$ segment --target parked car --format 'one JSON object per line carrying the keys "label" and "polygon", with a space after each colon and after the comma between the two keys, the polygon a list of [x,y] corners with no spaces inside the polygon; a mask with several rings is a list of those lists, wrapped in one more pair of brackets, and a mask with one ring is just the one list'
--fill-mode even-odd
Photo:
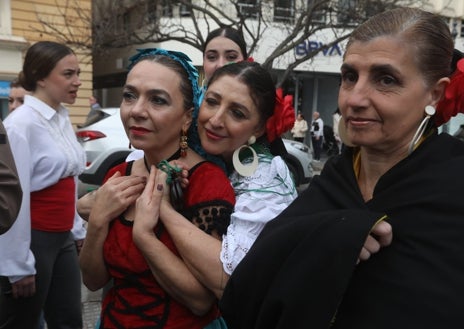
{"label": "parked car", "polygon": [[[123,127],[119,113],[119,108],[105,108],[97,110],[99,114],[91,121],[80,126],[76,133],[78,139],[85,150],[87,159],[86,167],[83,173],[79,177],[82,183],[93,185],[101,185],[105,175],[110,168],[124,161],[129,154],[134,150],[129,147],[129,141]],[[285,160],[295,180],[296,186],[310,182],[313,175],[313,170],[311,165],[312,159],[312,153],[309,146],[302,143],[287,139],[283,139],[284,144],[288,152],[288,154]]]}

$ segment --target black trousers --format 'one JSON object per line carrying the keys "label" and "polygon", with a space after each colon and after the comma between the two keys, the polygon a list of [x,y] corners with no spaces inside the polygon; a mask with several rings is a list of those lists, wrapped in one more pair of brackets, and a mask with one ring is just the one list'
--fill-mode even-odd
{"label": "black trousers", "polygon": [[321,155],[322,151],[323,137],[319,137],[319,139],[317,139],[314,137],[312,137],[312,143],[314,154],[314,159],[316,160],[320,160]]}
{"label": "black trousers", "polygon": [[36,295],[26,298],[13,298],[11,291],[11,285],[7,277],[0,277],[0,329],[10,328],[14,329],[25,328],[36,329],[39,322],[40,314],[44,310],[46,322],[49,329],[79,329],[83,327],[82,317],[81,290],[81,278],[77,252],[75,243],[70,232],[47,232],[32,230],[31,237],[31,249],[36,259]]}

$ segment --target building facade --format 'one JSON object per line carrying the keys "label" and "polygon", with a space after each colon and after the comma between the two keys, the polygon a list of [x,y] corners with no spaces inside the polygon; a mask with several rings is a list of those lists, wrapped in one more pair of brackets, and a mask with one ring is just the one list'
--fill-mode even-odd
{"label": "building facade", "polygon": [[[91,0],[68,1],[52,0],[0,0],[0,117],[5,118],[8,113],[8,104],[9,84],[15,78],[21,70],[25,52],[29,46],[38,41],[46,40],[51,41],[59,41],[57,33],[44,33],[44,27],[41,21],[59,26],[62,33],[71,33],[80,38],[91,38],[91,28],[88,23],[78,20],[74,5],[78,3],[80,10],[91,12]],[[73,124],[84,122],[89,109],[89,97],[92,93],[93,68],[90,52],[74,48],[80,62],[82,84],[75,104],[68,106]],[[72,25],[64,21],[64,17],[73,18]]]}
{"label": "building facade", "polygon": [[[4,118],[7,113],[7,97],[9,90],[9,82],[16,77],[21,69],[23,56],[27,47],[39,40],[54,40],[54,33],[39,33],[43,26],[40,21],[49,21],[56,25],[62,24],[64,33],[74,30],[69,29],[69,22],[60,22],[65,15],[75,18],[72,24],[90,24],[84,20],[79,20],[77,14],[73,12],[73,6],[79,6],[80,10],[91,11],[91,6],[108,0],[0,0],[0,79],[0,117]],[[340,42],[320,52],[315,56],[295,67],[285,83],[286,91],[294,95],[296,109],[309,118],[314,111],[319,111],[325,123],[331,125],[331,114],[336,110],[339,81],[339,71],[344,50],[344,42]],[[87,51],[76,50],[81,63],[81,76],[83,84],[75,104],[70,106],[72,123],[77,124],[84,121],[89,109],[88,97],[95,92],[103,106],[119,106],[121,99],[121,89],[124,82],[129,57],[139,46],[113,49],[102,56],[91,57]],[[265,14],[273,22],[261,37],[259,45],[251,55],[257,62],[263,62],[271,51],[277,47],[286,36],[285,24],[293,24],[298,4],[315,4],[315,0],[300,1],[294,0],[272,0]],[[450,30],[455,38],[456,48],[464,51],[464,25],[462,21],[464,14],[464,0],[424,0],[423,8],[441,15],[449,22]],[[273,64],[273,74],[278,76],[293,62],[307,53],[322,47],[334,39],[334,31],[330,29],[320,29],[289,52],[275,60]],[[172,2],[160,0],[152,4],[162,5],[161,14],[159,8],[152,8],[157,12],[153,16],[160,17],[162,24],[174,16],[180,16],[187,29],[194,29],[188,10]],[[202,54],[198,49],[180,42],[169,41],[158,44],[147,44],[143,46],[156,46],[185,52],[190,56],[197,67],[202,68]],[[257,0],[239,0],[239,10],[252,16],[255,12]],[[214,28],[215,22],[203,21],[199,18],[199,26],[202,31]],[[452,134],[459,126],[461,119],[459,118],[445,128]],[[81,27],[72,33],[91,35],[91,26]],[[323,15],[313,15],[315,22],[322,26],[327,18]],[[357,2],[354,0],[334,0],[349,7]],[[228,0],[210,1],[215,4],[223,4],[224,10],[227,11]],[[132,3],[136,0],[125,0],[120,3]]]}
{"label": "building facade", "polygon": [[[320,52],[317,55],[295,67],[284,85],[287,92],[294,94],[295,104],[295,109],[302,112],[307,119],[311,118],[313,111],[319,111],[326,125],[332,125],[332,115],[337,108],[337,97],[339,85],[339,73],[344,50],[345,42],[339,42]],[[124,82],[129,56],[135,52],[135,46],[121,49],[117,49],[101,58],[94,58],[94,85],[104,106],[119,106],[121,95],[121,87]],[[297,11],[297,4],[305,1],[285,0],[274,0],[263,15],[271,17],[269,21],[273,22],[262,35],[258,46],[251,55],[257,62],[263,62],[267,57],[285,38],[288,32],[281,24],[292,24]],[[463,37],[464,26],[462,22],[464,15],[464,0],[419,0],[423,9],[442,15],[448,22],[456,42],[456,48],[464,51],[464,41]],[[279,75],[287,68],[289,64],[308,53],[323,47],[335,39],[336,30],[326,28],[318,30],[292,50],[273,62],[273,75]],[[188,12],[184,12],[182,7],[172,5],[170,1],[159,1],[157,6],[163,5],[162,9],[157,8],[157,15],[161,17],[161,25],[168,24],[169,19],[178,15],[187,29],[195,29]],[[198,49],[180,42],[168,41],[158,44],[148,44],[143,46],[152,47],[159,47],[186,52],[191,57],[195,65],[201,69],[202,63],[202,54]],[[239,5],[239,10],[247,11],[252,17],[258,1],[254,0],[240,0]],[[198,18],[197,23],[200,30],[208,31],[214,28],[214,22],[202,22],[202,18]],[[444,128],[452,134],[460,125],[462,118],[452,119],[452,123]],[[350,6],[357,4],[355,0],[334,0],[346,5],[348,11]],[[317,24],[323,25],[327,18],[322,15],[314,15]],[[222,0],[223,6],[226,11],[230,1]],[[317,2],[313,0],[307,0],[307,6]],[[221,0],[216,0],[215,4],[221,3]],[[348,23],[347,30],[351,29]]]}

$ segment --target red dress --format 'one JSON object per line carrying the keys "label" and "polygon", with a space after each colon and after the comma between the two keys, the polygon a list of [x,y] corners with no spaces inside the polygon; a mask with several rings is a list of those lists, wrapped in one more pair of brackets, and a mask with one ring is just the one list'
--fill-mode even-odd
{"label": "red dress", "polygon": [[[105,261],[109,272],[113,280],[113,286],[105,297],[102,305],[101,328],[186,328],[190,329],[203,328],[219,315],[217,307],[213,307],[205,316],[196,316],[186,307],[169,296],[154,278],[143,256],[132,241],[132,222],[125,220],[123,216],[119,216],[111,224],[103,249]],[[202,162],[190,170],[189,177],[189,186],[184,192],[184,200],[183,215],[200,227],[197,222],[202,222],[206,231],[216,230],[221,236],[226,231],[235,200],[234,192],[226,175],[220,168],[210,162]],[[155,228],[158,238],[172,251],[180,257],[171,238],[160,222]],[[132,162],[120,164],[108,172],[107,179],[117,171],[124,175],[130,175]]]}

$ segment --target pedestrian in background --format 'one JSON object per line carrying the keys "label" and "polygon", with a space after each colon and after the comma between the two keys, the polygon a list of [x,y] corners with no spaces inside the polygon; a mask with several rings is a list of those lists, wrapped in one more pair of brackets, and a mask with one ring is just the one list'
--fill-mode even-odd
{"label": "pedestrian in background", "polygon": [[296,119],[293,127],[291,130],[292,135],[294,140],[303,143],[308,129],[308,125],[306,120],[304,118],[303,113],[299,112]]}
{"label": "pedestrian in background", "polygon": [[10,82],[10,90],[8,98],[8,109],[10,113],[18,107],[24,103],[24,96],[29,93],[21,86],[17,78]]}
{"label": "pedestrian in background", "polygon": [[0,296],[0,328],[36,328],[43,308],[48,328],[82,328],[81,293],[81,281],[77,254],[85,236],[82,220],[76,213],[77,187],[77,176],[83,171],[85,164],[85,154],[77,140],[69,118],[68,110],[60,103],[71,104],[75,102],[81,82],[79,78],[80,70],[77,57],[69,47],[56,42],[42,41],[34,44],[27,51],[19,78],[21,85],[32,94],[25,96],[24,104],[10,113],[4,123],[7,130],[23,191],[23,202],[15,225],[0,238],[0,280],[2,292]]}
{"label": "pedestrian in background", "polygon": [[101,109],[101,105],[100,105],[96,96],[93,95],[89,97],[89,101],[90,109],[85,121],[83,124],[78,124],[77,126],[78,128],[82,128],[90,125],[98,121],[102,118],[103,114],[103,113],[99,111]]}
{"label": "pedestrian in background", "polygon": [[333,114],[332,113],[333,129],[334,137],[337,143],[339,151],[343,151],[344,145],[339,134],[339,128],[341,117],[340,109],[337,106],[337,108]]}
{"label": "pedestrian in background", "polygon": [[323,121],[320,117],[320,113],[316,111],[316,112],[313,113],[313,119],[310,132],[311,132],[311,137],[314,155],[314,160],[318,162],[320,159],[322,151],[323,141],[323,129],[324,125]]}

